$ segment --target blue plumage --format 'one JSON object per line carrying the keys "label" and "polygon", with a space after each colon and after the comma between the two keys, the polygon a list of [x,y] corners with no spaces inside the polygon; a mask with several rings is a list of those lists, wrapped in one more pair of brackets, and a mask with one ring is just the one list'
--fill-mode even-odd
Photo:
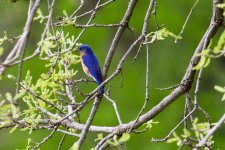
{"label": "blue plumage", "polygon": [[[97,59],[93,53],[92,49],[87,45],[82,45],[77,49],[79,49],[81,57],[81,61],[83,69],[86,74],[91,77],[96,81],[97,85],[100,85],[102,82],[102,75],[101,71],[100,66]],[[101,87],[100,90],[100,91],[103,95],[104,91],[104,87]]]}

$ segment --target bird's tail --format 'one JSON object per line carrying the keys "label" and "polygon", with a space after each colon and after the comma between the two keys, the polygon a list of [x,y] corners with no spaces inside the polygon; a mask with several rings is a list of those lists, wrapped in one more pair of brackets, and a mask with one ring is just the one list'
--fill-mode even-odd
{"label": "bird's tail", "polygon": [[[99,89],[102,95],[104,92],[104,86],[103,86]],[[99,86],[102,82],[101,81],[97,81],[97,85]]]}

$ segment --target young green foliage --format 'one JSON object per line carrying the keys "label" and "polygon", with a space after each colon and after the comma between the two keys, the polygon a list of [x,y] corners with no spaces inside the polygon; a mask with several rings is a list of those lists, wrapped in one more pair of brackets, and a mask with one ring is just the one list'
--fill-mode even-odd
{"label": "young green foliage", "polygon": [[178,36],[171,32],[167,29],[165,28],[163,28],[157,31],[153,32],[152,32],[147,35],[147,37],[149,37],[152,39],[146,43],[153,43],[157,41],[163,40],[168,37],[172,37],[176,39],[182,39],[182,37],[180,36]]}
{"label": "young green foliage", "polygon": [[225,101],[225,87],[220,86],[216,85],[215,84],[214,89],[223,94],[223,95],[221,100],[224,101]]}
{"label": "young green foliage", "polygon": [[118,146],[125,142],[127,142],[130,138],[130,134],[126,133],[123,133],[121,137],[119,137],[116,135],[114,136],[112,140],[108,141],[107,141],[110,145],[114,146]]}

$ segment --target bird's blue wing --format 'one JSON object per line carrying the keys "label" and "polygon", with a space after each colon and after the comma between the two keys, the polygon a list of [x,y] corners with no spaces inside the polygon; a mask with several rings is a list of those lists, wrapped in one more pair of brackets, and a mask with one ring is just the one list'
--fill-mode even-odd
{"label": "bird's blue wing", "polygon": [[[97,83],[97,85],[100,85],[102,82],[102,75],[101,71],[100,66],[96,57],[94,56],[96,55],[91,54],[93,55],[88,54],[90,55],[85,55],[82,57],[83,63],[88,69],[88,71],[89,71],[91,75]],[[104,86],[100,88],[100,92],[103,93],[104,93]]]}
{"label": "bird's blue wing", "polygon": [[96,57],[94,56],[96,55],[91,54],[93,55],[85,55],[82,57],[84,65],[87,67],[92,77],[94,78],[98,85],[101,84],[102,80],[102,75],[101,71],[100,66]]}

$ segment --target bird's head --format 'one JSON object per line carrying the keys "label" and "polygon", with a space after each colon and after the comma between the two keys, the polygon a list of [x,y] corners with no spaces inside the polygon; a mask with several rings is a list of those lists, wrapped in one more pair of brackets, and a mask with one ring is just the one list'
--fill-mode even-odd
{"label": "bird's head", "polygon": [[80,45],[78,48],[78,50],[81,52],[79,53],[89,54],[93,54],[92,50],[89,46],[84,44],[85,45]]}

